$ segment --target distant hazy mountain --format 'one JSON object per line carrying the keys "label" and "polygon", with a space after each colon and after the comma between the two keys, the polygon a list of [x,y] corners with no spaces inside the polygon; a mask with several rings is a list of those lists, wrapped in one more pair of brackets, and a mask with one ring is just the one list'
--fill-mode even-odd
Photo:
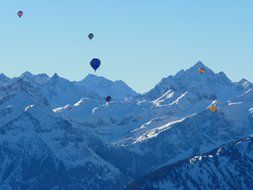
{"label": "distant hazy mountain", "polygon": [[114,82],[104,78],[105,77],[99,77],[95,75],[89,74],[86,78],[76,84],[78,84],[78,86],[84,87],[98,94],[103,97],[110,96],[114,99],[123,99],[128,97],[132,97],[138,94],[128,86],[122,81],[121,80],[115,81]]}
{"label": "distant hazy mountain", "polygon": [[[243,169],[234,163],[233,156],[246,156],[242,163],[249,168],[253,166],[250,158],[250,148],[238,148],[232,153],[234,142],[252,135],[253,127],[253,85],[245,79],[235,83],[229,80],[223,72],[215,73],[202,63],[199,62],[188,70],[182,70],[175,75],[165,78],[147,93],[139,95],[135,92],[122,81],[113,82],[101,77],[90,75],[80,82],[72,82],[57,75],[49,77],[45,74],[36,75],[26,72],[17,78],[9,78],[2,74],[0,76],[0,190],[11,189],[109,189],[124,189],[132,182],[137,181],[130,187],[137,188],[141,187],[162,189],[175,186],[179,189],[206,189],[216,187],[223,189],[247,187],[252,176],[251,172],[231,174],[232,169],[224,173],[218,168],[224,161],[239,170]],[[187,160],[192,159],[197,155],[209,155],[211,151],[219,166],[209,157],[201,160],[190,166]],[[219,186],[210,186],[210,176],[200,173],[209,169],[206,165],[201,171],[201,166],[209,163],[213,172],[212,184],[219,184]],[[220,146],[231,152],[228,156],[215,153]],[[234,182],[229,185],[223,178],[231,176],[241,182]],[[209,110],[210,105],[215,105],[218,110],[214,113]],[[106,103],[105,98],[109,94],[112,98],[112,102]],[[199,67],[204,67],[206,71],[203,75],[199,73]],[[242,144],[250,145],[248,140],[242,140]],[[199,176],[190,178],[187,172]],[[146,175],[147,182],[138,179]],[[173,184],[173,176],[178,183]],[[187,181],[187,175],[192,183]],[[202,175],[208,179],[201,178]]]}
{"label": "distant hazy mountain", "polygon": [[50,78],[47,74],[42,74],[34,75],[29,72],[24,72],[21,76],[17,77],[20,78],[27,82],[32,82],[32,83],[34,82],[39,84],[43,84],[47,83]]}
{"label": "distant hazy mountain", "polygon": [[40,74],[34,75],[29,72],[25,72],[18,77],[13,78],[9,78],[2,73],[0,76],[0,87],[6,87],[11,84],[13,84],[20,80],[28,83],[38,89],[48,100],[51,106],[54,107],[66,106],[68,104],[72,104],[78,101],[83,98],[100,99],[104,101],[106,96],[111,96],[113,100],[122,100],[126,98],[130,98],[138,94],[129,87],[122,81],[111,81],[102,77],[98,77],[94,75],[88,75],[86,78],[79,82],[72,82],[59,76],[55,73],[51,78],[46,74]]}

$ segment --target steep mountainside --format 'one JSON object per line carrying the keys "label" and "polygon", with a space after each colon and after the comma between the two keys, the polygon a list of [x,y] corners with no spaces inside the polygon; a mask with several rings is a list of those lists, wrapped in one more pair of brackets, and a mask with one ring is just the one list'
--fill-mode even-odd
{"label": "steep mountainside", "polygon": [[[5,99],[1,101],[0,134],[0,189],[57,189],[101,189],[102,186],[112,189],[117,188],[122,189],[127,183],[129,178],[125,176],[113,165],[102,158],[96,153],[94,148],[91,143],[95,137],[89,131],[84,129],[77,125],[55,115],[50,109],[44,100],[33,87],[22,81],[16,92]],[[107,146],[97,140],[97,144],[99,143],[102,150]],[[19,102],[20,98],[23,101]]]}
{"label": "steep mountainside", "polygon": [[169,189],[173,190],[194,189],[204,189],[209,190],[218,189],[227,190],[236,189],[234,190],[241,189],[248,190],[252,189],[253,173],[253,136],[248,138],[242,139],[236,142],[230,143],[205,154],[186,159],[162,168],[138,180],[130,185],[127,189],[138,190],[144,189],[147,190],[165,190]]}

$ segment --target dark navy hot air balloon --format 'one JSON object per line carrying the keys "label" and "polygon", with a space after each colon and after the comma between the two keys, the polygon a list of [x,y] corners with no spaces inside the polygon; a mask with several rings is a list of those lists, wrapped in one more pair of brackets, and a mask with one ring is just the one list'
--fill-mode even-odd
{"label": "dark navy hot air balloon", "polygon": [[99,59],[95,58],[91,60],[90,64],[92,68],[96,71],[99,67],[101,65],[101,61]]}
{"label": "dark navy hot air balloon", "polygon": [[23,12],[22,11],[18,11],[17,15],[21,18],[23,16]]}
{"label": "dark navy hot air balloon", "polygon": [[92,40],[94,36],[94,34],[90,33],[88,36],[89,39]]}
{"label": "dark navy hot air balloon", "polygon": [[107,96],[106,98],[106,102],[110,102],[112,98],[110,97],[112,96]]}

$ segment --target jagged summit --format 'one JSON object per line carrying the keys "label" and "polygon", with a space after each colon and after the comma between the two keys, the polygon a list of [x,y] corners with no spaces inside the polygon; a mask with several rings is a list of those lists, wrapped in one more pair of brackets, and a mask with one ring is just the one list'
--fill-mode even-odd
{"label": "jagged summit", "polygon": [[50,78],[53,79],[57,79],[62,78],[56,73]]}
{"label": "jagged summit", "polygon": [[[214,97],[214,95],[221,91],[227,89],[232,93],[236,93],[236,84],[238,89],[243,88],[245,91],[253,86],[248,80],[243,80],[238,83],[233,83],[223,72],[215,73],[207,66],[201,61],[198,62],[188,69],[179,71],[175,76],[169,76],[163,79],[151,90],[143,95],[136,96],[137,94],[134,90],[130,88],[127,84],[120,80],[114,81],[109,80],[103,77],[92,74],[87,75],[84,79],[78,82],[72,82],[65,78],[61,77],[56,73],[51,77],[45,74],[39,74],[35,75],[27,71],[25,72],[19,77],[12,79],[10,79],[3,74],[0,75],[0,84],[1,86],[12,83],[16,80],[20,78],[34,86],[39,87],[46,85],[49,89],[58,85],[59,89],[64,89],[70,91],[69,89],[81,89],[78,91],[87,95],[87,91],[89,95],[96,94],[102,98],[109,96],[116,100],[121,100],[130,97],[144,97],[153,100],[160,99],[160,97],[166,97],[171,95],[176,92],[180,94],[187,92],[195,92],[204,96],[209,96]],[[206,71],[204,74],[200,74],[198,70],[203,67]],[[225,92],[221,92],[221,94],[226,94]],[[69,96],[71,93],[69,91]],[[81,94],[81,98],[83,98]]]}
{"label": "jagged summit", "polygon": [[237,83],[241,85],[247,90],[251,88],[252,90],[253,88],[253,84],[249,81],[245,79],[243,79]]}
{"label": "jagged summit", "polygon": [[5,85],[9,83],[11,79],[4,74],[2,72],[0,75],[0,86]]}
{"label": "jagged summit", "polygon": [[199,68],[203,67],[203,68],[211,70],[201,61],[197,61],[195,65],[194,64],[193,68]]}
{"label": "jagged summit", "polygon": [[39,74],[35,75],[35,77],[34,78],[37,83],[42,84],[43,84],[47,83],[50,78],[48,75],[43,73],[44,74]]}
{"label": "jagged summit", "polygon": [[43,78],[49,78],[49,76],[48,75],[44,73],[38,74],[34,74],[28,71],[25,71],[25,72],[21,74],[18,78],[34,78],[38,77]]}
{"label": "jagged summit", "polygon": [[123,99],[127,97],[132,97],[136,95],[137,95],[137,93],[127,85],[127,84],[120,80],[114,81],[109,80],[103,77],[94,75],[92,74],[90,74],[81,81],[77,83],[79,86],[84,87],[98,94],[103,97],[110,96],[111,96],[115,99]]}
{"label": "jagged summit", "polygon": [[17,80],[21,79],[27,82],[30,82],[34,80],[34,75],[28,71],[27,71],[23,73],[18,77],[17,76]]}
{"label": "jagged summit", "polygon": [[27,71],[26,71],[20,75],[21,78],[25,77],[29,77],[29,78],[34,76],[31,72]]}
{"label": "jagged summit", "polygon": [[0,79],[5,78],[10,78],[8,77],[4,74],[4,73],[0,73]]}
{"label": "jagged summit", "polygon": [[[199,69],[202,68],[204,68],[206,71],[205,75],[215,75],[215,73],[208,67],[203,63],[203,62],[199,61],[198,62],[188,69],[179,71],[175,76],[176,77],[180,77],[182,75],[194,75],[197,73],[199,73]],[[196,75],[196,76],[200,76],[198,75]]]}
{"label": "jagged summit", "polygon": [[[221,88],[225,86],[230,86],[234,85],[227,76],[223,72],[217,73],[214,72],[206,66],[200,61],[198,61],[195,65],[186,70],[182,70],[178,72],[175,76],[169,76],[165,78],[162,79],[153,89],[143,95],[152,99],[156,99],[163,95],[164,94],[169,90],[175,91],[176,90],[184,92],[189,91],[191,91],[191,89],[195,89],[199,91],[200,92],[214,94]],[[199,74],[199,70],[202,67],[207,71],[203,74]]]}
{"label": "jagged summit", "polygon": [[191,67],[185,70],[183,70],[183,69],[179,71],[176,75],[176,76],[181,74],[182,73],[188,72],[192,72],[196,73],[194,72],[199,72],[200,67],[201,68],[204,68],[205,70],[210,72],[213,73],[214,73],[210,68],[206,66],[203,62],[199,61]]}
{"label": "jagged summit", "polygon": [[56,72],[53,76],[48,79],[48,83],[51,84],[55,84],[62,83],[60,84],[69,83],[73,83],[67,79],[64,78],[60,76],[59,76]]}
{"label": "jagged summit", "polygon": [[242,79],[237,83],[242,85],[244,86],[247,86],[251,84],[248,80],[243,78],[244,79]]}
{"label": "jagged summit", "polygon": [[79,82],[87,83],[91,82],[102,83],[106,83],[112,85],[113,83],[117,83],[127,85],[121,80],[112,81],[108,79],[106,79],[106,78],[102,76],[98,76],[93,74],[89,74],[81,81]]}
{"label": "jagged summit", "polygon": [[39,84],[45,84],[49,79],[48,75],[43,73],[41,74],[39,74],[35,75],[28,71],[25,72],[18,77],[16,78],[14,78],[14,80],[18,79],[22,79],[27,82],[33,83],[34,85]]}
{"label": "jagged summit", "polygon": [[110,81],[111,80],[109,80],[102,76],[98,76],[94,74],[89,74],[82,80],[89,80],[98,79]]}
{"label": "jagged summit", "polygon": [[[195,81],[211,83],[211,82],[213,83],[218,82],[216,83],[230,84],[232,83],[228,77],[222,72],[216,73],[199,61],[195,65],[181,73],[174,76],[176,77],[174,78],[186,80],[184,81],[187,82],[191,83],[191,82],[195,83]],[[199,71],[200,68],[204,68],[206,71],[204,74],[200,74]],[[181,82],[183,82],[182,80]]]}

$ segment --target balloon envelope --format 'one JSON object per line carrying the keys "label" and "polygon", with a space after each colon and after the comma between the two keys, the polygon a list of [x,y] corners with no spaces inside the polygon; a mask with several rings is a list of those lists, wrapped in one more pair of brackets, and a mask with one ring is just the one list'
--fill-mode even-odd
{"label": "balloon envelope", "polygon": [[99,67],[101,65],[101,61],[99,59],[95,58],[91,60],[90,64],[92,68],[96,71]]}
{"label": "balloon envelope", "polygon": [[199,72],[200,74],[204,74],[206,72],[205,68],[201,67],[200,69],[199,67]]}
{"label": "balloon envelope", "polygon": [[23,15],[23,12],[22,11],[18,11],[17,15],[20,17],[24,16]]}
{"label": "balloon envelope", "polygon": [[89,39],[92,40],[94,36],[94,34],[90,33],[88,36]]}
{"label": "balloon envelope", "polygon": [[106,98],[106,102],[110,102],[111,100],[111,96],[107,96]]}
{"label": "balloon envelope", "polygon": [[209,108],[211,112],[215,112],[217,110],[216,106],[212,105],[213,106],[209,106],[211,107]]}

